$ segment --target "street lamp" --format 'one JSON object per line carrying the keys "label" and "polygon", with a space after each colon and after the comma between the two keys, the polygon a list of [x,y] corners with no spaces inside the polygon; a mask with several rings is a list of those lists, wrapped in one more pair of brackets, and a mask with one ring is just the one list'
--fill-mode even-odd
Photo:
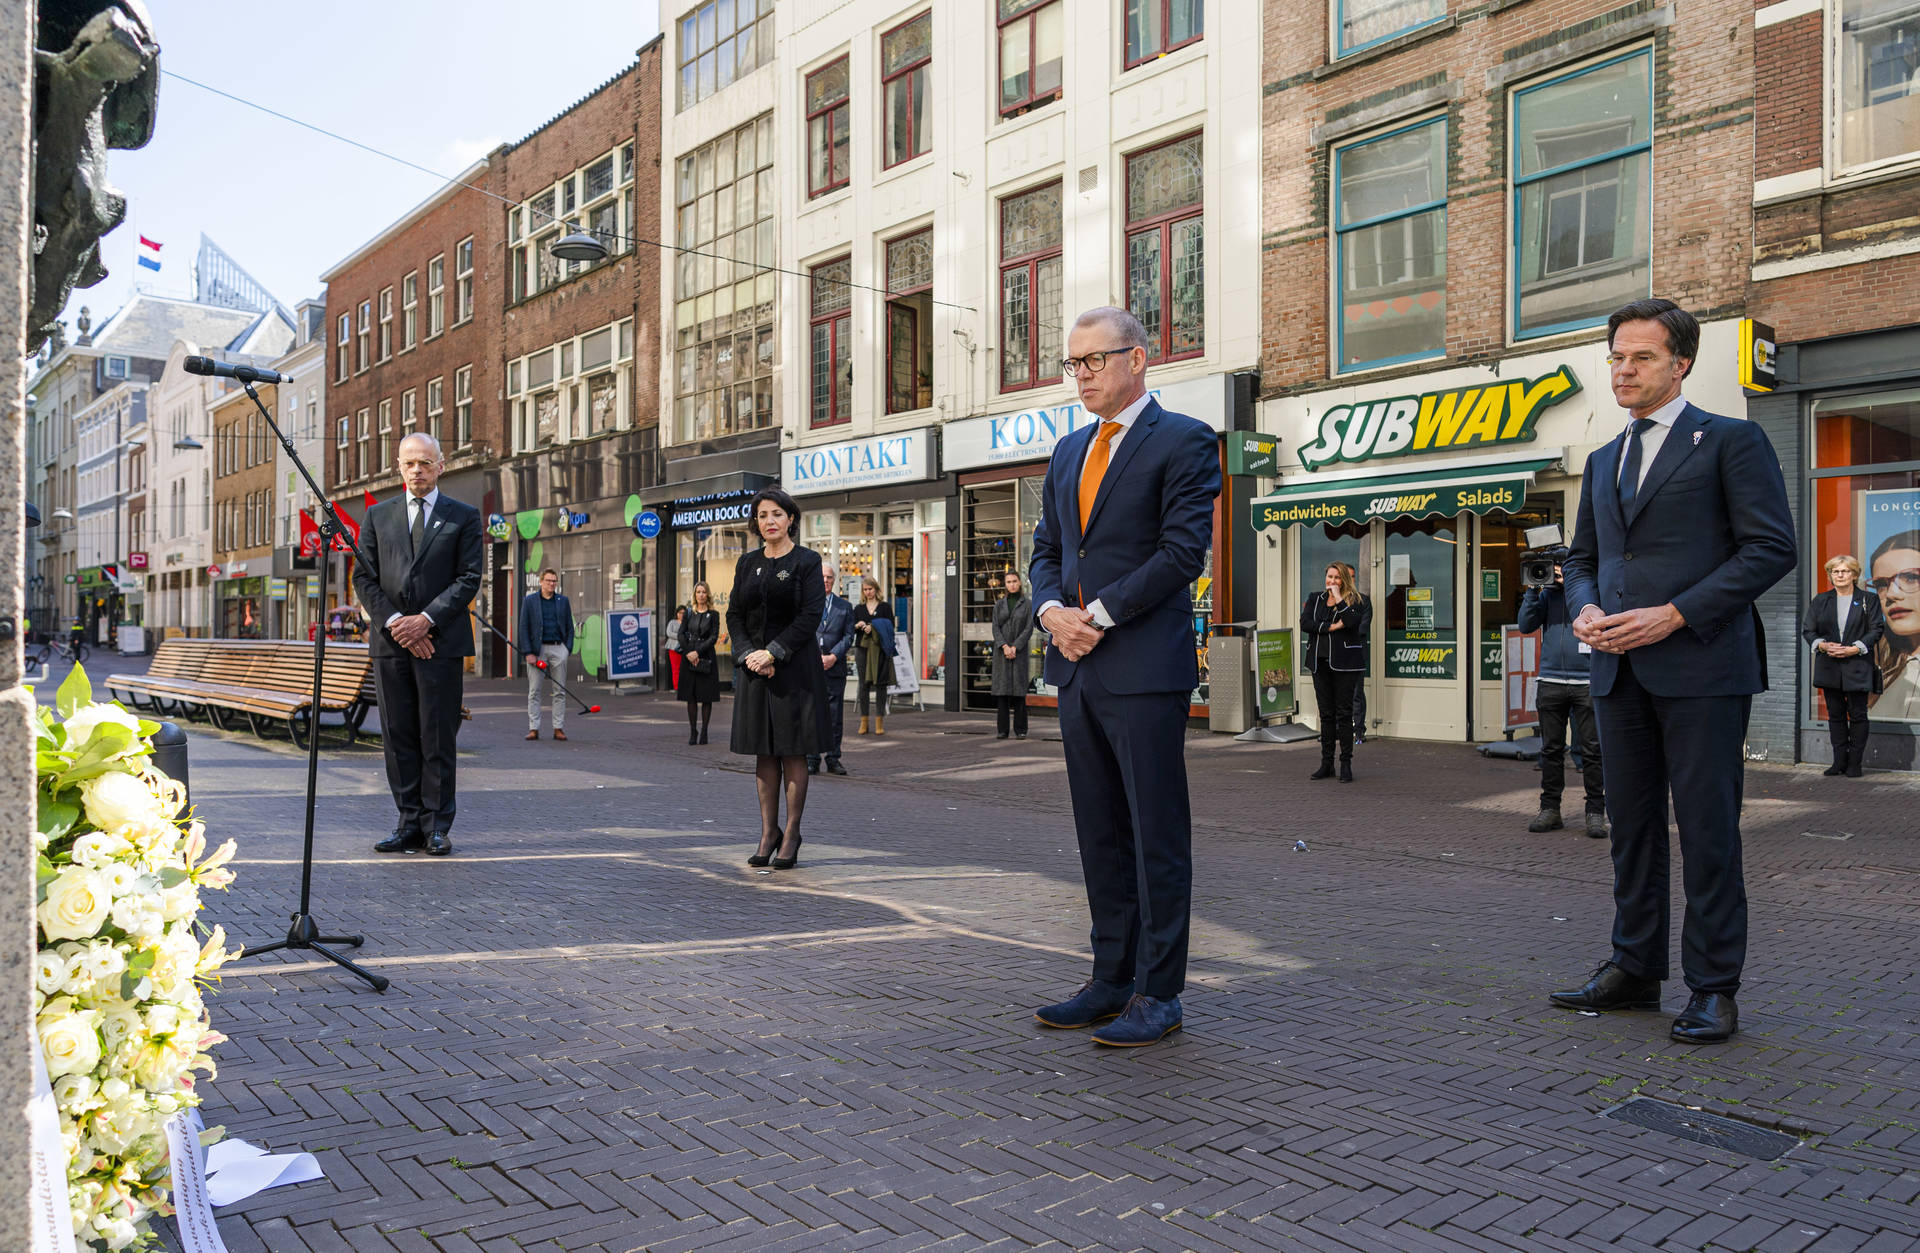
{"label": "street lamp", "polygon": [[604,260],[608,255],[608,250],[604,243],[594,235],[584,230],[576,230],[553,243],[549,250],[552,255],[563,260],[585,262],[591,264]]}
{"label": "street lamp", "polygon": [[183,434],[173,443],[173,448],[178,451],[196,451],[205,447],[190,434]]}

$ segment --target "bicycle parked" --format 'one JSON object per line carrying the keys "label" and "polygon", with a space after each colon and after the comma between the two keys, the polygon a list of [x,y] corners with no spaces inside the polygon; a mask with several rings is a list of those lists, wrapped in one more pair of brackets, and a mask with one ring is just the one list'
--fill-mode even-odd
{"label": "bicycle parked", "polygon": [[76,639],[70,642],[53,639],[42,643],[32,658],[37,667],[46,667],[53,657],[58,657],[70,663],[82,663],[86,661],[90,652],[88,645],[82,640]]}

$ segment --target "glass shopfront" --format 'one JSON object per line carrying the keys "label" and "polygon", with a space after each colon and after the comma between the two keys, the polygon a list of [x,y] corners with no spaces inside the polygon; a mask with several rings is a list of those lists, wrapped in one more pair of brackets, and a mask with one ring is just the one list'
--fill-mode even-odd
{"label": "glass shopfront", "polygon": [[870,575],[879,583],[883,599],[893,611],[897,631],[903,634],[918,677],[924,683],[944,683],[947,674],[945,548],[945,499],[933,499],[869,509],[814,509],[803,499],[803,542],[833,562],[837,571],[836,592],[851,603],[860,601],[862,580]]}
{"label": "glass shopfront", "polygon": [[222,580],[218,585],[218,637],[230,639],[259,639],[268,637],[265,610],[266,578],[256,577]]}
{"label": "glass shopfront", "polygon": [[720,614],[720,635],[716,652],[721,683],[731,683],[733,672],[731,643],[725,624],[737,562],[754,542],[747,511],[755,491],[745,489],[715,496],[673,501],[670,520],[675,548],[674,606],[662,608],[670,616],[678,605],[692,606],[695,584],[706,582],[716,611]]}

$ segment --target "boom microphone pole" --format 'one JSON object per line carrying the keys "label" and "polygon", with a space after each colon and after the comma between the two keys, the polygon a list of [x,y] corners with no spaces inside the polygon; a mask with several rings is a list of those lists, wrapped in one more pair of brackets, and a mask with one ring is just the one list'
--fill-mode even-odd
{"label": "boom microphone pole", "polygon": [[[599,705],[589,705],[578,696],[571,692],[550,669],[544,660],[538,660],[533,664],[538,668],[547,672],[548,679],[571,701],[580,704],[582,715],[600,713],[603,708]],[[489,619],[490,611],[486,602],[481,600],[481,613],[478,617],[483,627],[497,637],[512,651],[517,648],[509,637],[492,625]]]}

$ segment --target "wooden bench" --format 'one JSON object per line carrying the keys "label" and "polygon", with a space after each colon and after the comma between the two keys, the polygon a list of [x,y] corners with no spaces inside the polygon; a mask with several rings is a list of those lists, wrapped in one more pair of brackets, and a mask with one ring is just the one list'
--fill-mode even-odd
{"label": "wooden bench", "polygon": [[[305,641],[202,640],[178,638],[161,642],[147,675],[110,675],[105,683],[110,694],[125,692],[131,704],[163,714],[206,718],[222,729],[231,729],[243,717],[255,733],[264,736],[283,723],[294,744],[306,748],[309,731],[319,722],[310,708],[315,645]],[[366,644],[330,643],[325,657],[318,715],[339,714],[347,743],[354,743],[371,703],[372,661]]]}

